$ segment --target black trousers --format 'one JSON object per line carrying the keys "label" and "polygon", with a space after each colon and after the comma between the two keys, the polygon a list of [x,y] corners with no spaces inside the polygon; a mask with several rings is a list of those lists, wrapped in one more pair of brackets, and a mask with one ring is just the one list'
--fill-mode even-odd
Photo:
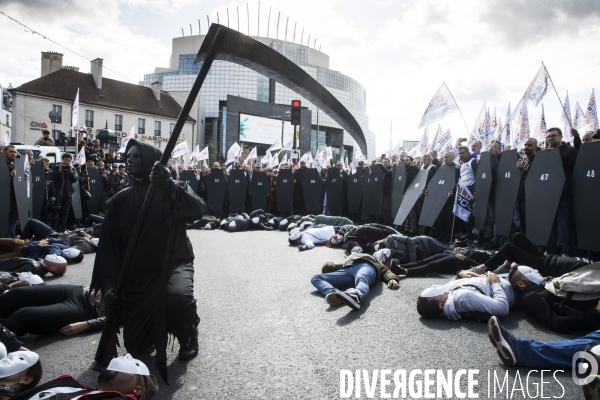
{"label": "black trousers", "polygon": [[491,270],[496,268],[502,264],[507,260],[514,262],[520,265],[525,265],[538,270],[543,274],[540,268],[543,268],[544,260],[544,256],[538,251],[536,247],[526,236],[521,233],[516,233],[510,243],[503,245],[497,253],[485,262],[485,265]]}
{"label": "black trousers", "polygon": [[[408,276],[424,276],[432,273],[449,274],[453,274],[465,268],[465,265],[457,258],[455,256],[441,253],[443,254],[437,254],[416,262],[408,263],[402,265],[399,267],[407,269]],[[391,272],[400,273],[398,267],[393,267]]]}
{"label": "black trousers", "polygon": [[37,286],[21,287],[8,291],[0,296],[0,319],[3,319],[2,324],[16,335],[21,336],[28,333],[41,335],[55,333],[63,327],[72,323],[90,320],[97,317],[95,309],[89,302],[89,297],[85,294],[82,286],[74,285],[48,285],[46,286]]}

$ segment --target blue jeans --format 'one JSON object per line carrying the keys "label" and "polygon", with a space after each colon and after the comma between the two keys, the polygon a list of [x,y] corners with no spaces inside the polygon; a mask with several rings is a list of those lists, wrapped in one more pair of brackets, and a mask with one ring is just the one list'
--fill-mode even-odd
{"label": "blue jeans", "polygon": [[367,262],[363,262],[356,265],[344,268],[334,272],[315,275],[311,278],[311,283],[318,289],[321,294],[326,295],[337,290],[344,290],[350,288],[356,288],[359,292],[359,299],[361,299],[369,293],[369,286],[376,282],[377,272],[376,268]]}
{"label": "blue jeans", "polygon": [[550,233],[546,250],[548,254],[557,254],[558,225],[560,225],[562,235],[563,249],[562,253],[569,256],[573,256],[574,254],[575,227],[574,204],[572,196],[568,196],[560,199],[557,211],[552,228]]}
{"label": "blue jeans", "polygon": [[72,195],[65,196],[61,195],[57,195],[56,198],[55,205],[61,207],[59,215],[60,215],[59,229],[62,231],[66,230],[66,227],[68,218],[69,210],[71,206],[73,199]]}
{"label": "blue jeans", "polygon": [[431,255],[441,254],[442,253],[450,249],[449,247],[444,245],[440,242],[433,238],[428,236],[427,239],[429,248]]}
{"label": "blue jeans", "polygon": [[532,368],[559,369],[570,371],[572,367],[572,359],[575,353],[580,351],[584,351],[587,345],[594,346],[600,344],[600,330],[591,333],[583,337],[575,339],[555,342],[544,343],[534,340],[530,340],[517,338],[517,365]]}
{"label": "blue jeans", "polygon": [[23,228],[21,238],[31,240],[35,236],[36,240],[48,239],[53,232],[52,228],[40,221],[35,219],[29,219]]}

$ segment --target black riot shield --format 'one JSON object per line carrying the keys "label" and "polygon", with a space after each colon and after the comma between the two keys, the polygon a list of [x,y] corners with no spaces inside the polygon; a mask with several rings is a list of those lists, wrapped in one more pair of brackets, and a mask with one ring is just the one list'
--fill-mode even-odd
{"label": "black riot shield", "polygon": [[35,219],[40,220],[42,215],[42,210],[44,202],[45,197],[46,185],[46,176],[44,167],[42,162],[36,162],[31,168],[31,180],[32,218]]}
{"label": "black riot shield", "polygon": [[78,179],[74,184],[74,192],[72,198],[72,205],[74,216],[77,219],[81,219],[83,216],[81,195],[79,181]]}
{"label": "black riot shield", "polygon": [[509,236],[515,209],[515,205],[520,184],[520,171],[517,167],[518,157],[517,150],[509,150],[503,152],[496,175],[495,199],[496,227],[496,235]]}
{"label": "black riot shield", "polygon": [[419,225],[431,227],[434,223],[445,204],[448,199],[448,193],[452,192],[455,186],[455,167],[450,167],[442,164],[427,186],[427,190],[428,194],[425,197],[422,211],[420,216]]}
{"label": "black riot shield", "polygon": [[393,166],[392,194],[392,214],[394,217],[397,213],[401,203],[404,192],[406,180],[406,166],[405,162],[401,162]]}
{"label": "black riot shield", "polygon": [[19,219],[24,225],[31,215],[32,205],[31,189],[30,180],[26,179],[25,168],[24,162],[26,157],[22,156],[15,160],[15,170],[16,174],[13,181],[14,190],[17,204]]}
{"label": "black riot shield", "polygon": [[255,210],[261,209],[266,211],[268,197],[269,195],[270,181],[265,172],[254,172],[251,179],[250,184],[250,189],[252,205],[252,209]]}
{"label": "black riot shield", "polygon": [[362,171],[358,170],[355,173],[348,176],[347,188],[348,204],[349,212],[357,215],[360,211],[360,207],[362,199],[363,187],[363,182]]}
{"label": "black riot shield", "polygon": [[103,190],[103,183],[101,175],[102,171],[96,168],[88,170],[88,175],[90,180],[89,182],[91,197],[87,202],[89,214],[99,214],[102,210],[103,206],[102,202]]}
{"label": "black riot shield", "polygon": [[220,168],[212,168],[210,174],[208,174],[206,182],[207,188],[207,195],[208,205],[211,211],[216,212],[220,212],[222,209],[226,191],[227,189],[227,183],[226,176]]}
{"label": "black riot shield", "polygon": [[428,171],[424,170],[420,170],[407,189],[398,211],[396,217],[394,221],[394,225],[402,225],[414,205],[418,199],[420,195],[426,186]]}
{"label": "black riot shield", "polygon": [[382,213],[383,189],[383,172],[379,166],[374,166],[376,167],[371,168],[371,173],[367,179],[366,194],[370,199],[367,210],[368,214],[376,217],[380,217]]}
{"label": "black riot shield", "polygon": [[231,213],[238,213],[245,212],[245,202],[248,185],[248,181],[245,174],[243,170],[231,170],[227,184],[227,189],[229,193],[229,198],[231,209]]}
{"label": "black riot shield", "polygon": [[8,225],[8,219],[10,207],[11,179],[10,173],[6,162],[0,162],[0,228],[0,234],[6,232]]}
{"label": "black riot shield", "polygon": [[277,205],[278,209],[283,216],[289,212],[292,201],[294,189],[294,181],[293,174],[291,169],[282,169],[281,171],[280,169],[276,178],[276,185]]}
{"label": "black riot shield", "polygon": [[372,209],[372,195],[371,197],[369,191],[371,180],[371,167],[365,167],[361,185],[362,191],[363,209],[363,213],[369,214]]}
{"label": "black riot shield", "polygon": [[194,171],[190,170],[184,170],[180,175],[179,180],[182,181],[186,182],[193,192],[196,193],[197,187],[199,182]]}
{"label": "black riot shield", "polygon": [[600,251],[600,235],[598,234],[600,225],[600,214],[597,210],[598,200],[598,195],[600,192],[600,156],[600,142],[584,144],[580,147],[572,176],[576,226],[577,231],[578,247],[582,249],[594,251]]}
{"label": "black riot shield", "polygon": [[341,210],[342,193],[343,183],[343,178],[341,175],[340,170],[336,167],[331,167],[327,172],[327,177],[325,185],[326,189],[327,199],[327,205],[329,213],[334,215],[338,215]]}
{"label": "black riot shield", "polygon": [[302,184],[302,185],[307,213],[320,214],[322,213],[322,204],[320,204],[321,194],[323,186],[323,181],[320,176],[318,170],[314,168],[308,168],[305,173]]}
{"label": "black riot shield", "polygon": [[538,152],[532,165],[525,182],[525,189],[527,236],[534,244],[541,245],[547,245],[548,238],[551,230],[564,184],[565,178],[562,161],[558,150],[548,150],[546,151]]}
{"label": "black riot shield", "polygon": [[489,152],[482,152],[480,156],[476,177],[474,213],[475,217],[475,227],[481,231],[484,229],[485,221],[488,208],[488,204],[492,181],[492,173]]}

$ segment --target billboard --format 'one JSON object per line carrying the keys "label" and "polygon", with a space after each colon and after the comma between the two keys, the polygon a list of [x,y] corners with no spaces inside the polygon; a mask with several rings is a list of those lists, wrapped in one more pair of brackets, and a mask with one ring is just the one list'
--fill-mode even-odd
{"label": "billboard", "polygon": [[[267,118],[240,113],[239,141],[264,144],[270,145],[281,139],[282,135],[282,123],[281,119],[277,119]],[[290,122],[286,121],[284,124],[284,132],[282,145],[286,145],[293,137],[293,127]]]}

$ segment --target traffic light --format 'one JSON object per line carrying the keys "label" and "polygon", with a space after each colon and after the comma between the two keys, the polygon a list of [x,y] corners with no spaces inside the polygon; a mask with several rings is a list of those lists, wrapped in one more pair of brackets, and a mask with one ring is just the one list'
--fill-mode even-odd
{"label": "traffic light", "polygon": [[295,126],[300,125],[301,117],[301,101],[299,100],[292,100],[291,107],[291,124]]}

